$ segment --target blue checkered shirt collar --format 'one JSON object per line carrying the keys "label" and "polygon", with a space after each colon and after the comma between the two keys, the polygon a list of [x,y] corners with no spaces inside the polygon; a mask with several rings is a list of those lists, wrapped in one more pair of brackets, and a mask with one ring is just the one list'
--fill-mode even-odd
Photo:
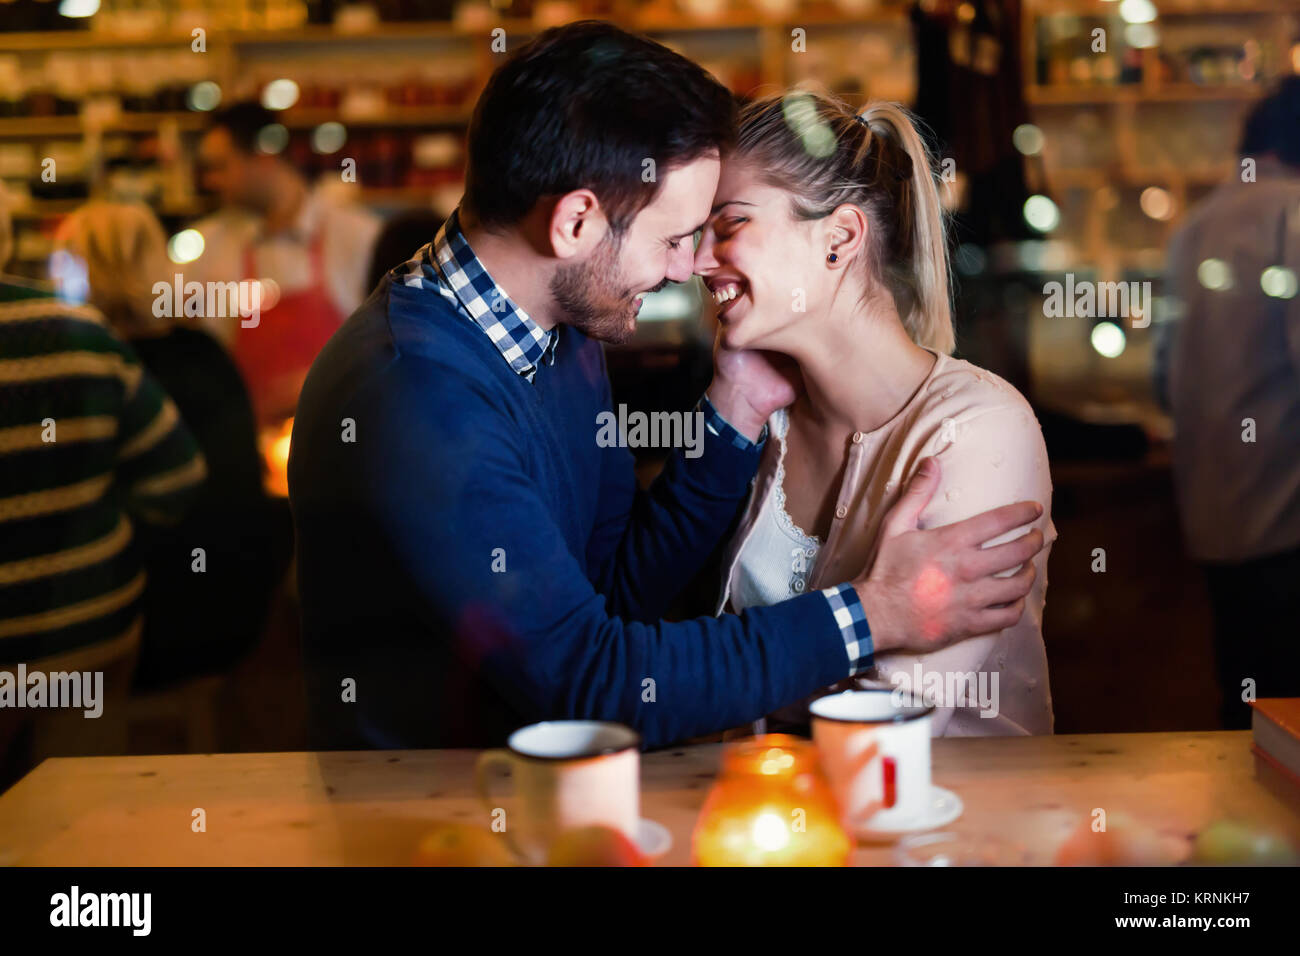
{"label": "blue checkered shirt collar", "polygon": [[459,227],[458,211],[454,211],[439,230],[433,241],[420,249],[414,258],[393,270],[393,280],[414,287],[422,287],[438,292],[451,301],[484,331],[514,371],[532,383],[540,363],[553,364],[559,336],[558,329],[543,330],[506,293],[493,279],[475,255]]}

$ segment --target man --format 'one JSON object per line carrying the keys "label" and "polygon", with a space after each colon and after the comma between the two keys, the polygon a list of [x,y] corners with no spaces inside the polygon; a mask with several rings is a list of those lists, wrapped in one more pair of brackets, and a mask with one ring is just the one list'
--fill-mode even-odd
{"label": "man", "polygon": [[[296,526],[308,688],[318,746],[441,747],[495,744],[520,724],[548,718],[599,718],[631,724],[650,747],[743,724],[870,666],[874,650],[934,647],[1018,621],[1033,573],[1030,564],[1007,579],[989,575],[1020,566],[1043,546],[1038,531],[982,552],[979,544],[1032,521],[1041,509],[1023,502],[931,533],[910,531],[936,482],[923,479],[888,521],[893,532],[868,577],[743,614],[668,623],[658,618],[724,534],[749,490],[767,417],[795,394],[759,355],[722,352],[700,410],[707,424],[698,455],[677,450],[649,492],[637,491],[630,452],[597,442],[598,416],[612,405],[600,341],[621,342],[633,333],[641,295],[694,273],[692,236],[707,220],[733,118],[732,96],[698,67],[661,46],[599,22],[547,30],[493,74],[469,126],[466,192],[460,208],[413,261],[395,269],[323,350],[307,380],[296,421],[289,479]],[[941,633],[925,636],[922,619],[941,621]]]}
{"label": "man", "polygon": [[1205,567],[1214,617],[1215,643],[1225,728],[1249,727],[1248,696],[1300,696],[1300,432],[1300,200],[1300,77],[1289,77],[1249,116],[1241,146],[1242,161],[1231,180],[1220,186],[1192,213],[1170,243],[1167,274],[1180,317],[1160,325],[1156,367],[1157,388],[1175,420],[1173,467],[1181,518],[1189,554]]}
{"label": "man", "polygon": [[230,348],[247,382],[258,420],[263,424],[276,424],[292,414],[301,382],[317,352],[367,294],[366,271],[381,225],[377,217],[358,205],[340,203],[328,187],[311,188],[301,174],[279,152],[271,130],[279,129],[277,115],[255,103],[245,101],[216,112],[198,147],[203,186],[219,195],[224,208],[195,225],[205,241],[202,256],[185,269],[185,281],[216,282],[271,280],[262,296],[260,315],[246,319],[234,313],[204,317],[209,329]]}
{"label": "man", "polygon": [[[176,408],[128,345],[111,333],[103,316],[91,307],[66,304],[22,279],[0,275],[0,663],[7,671],[24,662],[30,672],[105,671],[105,694],[124,695],[141,641],[141,610],[147,575],[133,543],[135,523],[171,524],[183,517],[206,477],[205,462]],[[34,712],[4,708],[0,710],[0,787],[7,781],[4,753]],[[0,269],[11,252],[10,218],[0,195]],[[91,723],[78,730],[77,746],[84,752],[94,752],[86,737],[98,728]],[[10,771],[25,771],[24,758],[10,755]]]}

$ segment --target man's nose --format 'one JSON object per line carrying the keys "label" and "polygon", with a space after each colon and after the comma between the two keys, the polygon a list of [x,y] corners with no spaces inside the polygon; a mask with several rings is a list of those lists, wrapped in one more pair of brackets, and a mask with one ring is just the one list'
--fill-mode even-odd
{"label": "man's nose", "polygon": [[684,240],[677,250],[671,251],[669,259],[669,265],[666,278],[677,283],[687,282],[692,276],[694,263],[693,250]]}

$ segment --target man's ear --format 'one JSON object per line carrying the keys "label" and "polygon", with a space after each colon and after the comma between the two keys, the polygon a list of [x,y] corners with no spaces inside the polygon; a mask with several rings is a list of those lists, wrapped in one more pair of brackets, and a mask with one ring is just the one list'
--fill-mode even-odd
{"label": "man's ear", "polygon": [[834,252],[836,261],[827,265],[831,268],[842,268],[856,255],[862,252],[868,239],[869,223],[863,211],[857,206],[851,203],[843,203],[823,220],[827,256]]}
{"label": "man's ear", "polygon": [[549,223],[548,238],[552,253],[559,259],[582,258],[598,246],[606,234],[608,223],[598,199],[589,189],[579,189],[561,196],[553,206]]}

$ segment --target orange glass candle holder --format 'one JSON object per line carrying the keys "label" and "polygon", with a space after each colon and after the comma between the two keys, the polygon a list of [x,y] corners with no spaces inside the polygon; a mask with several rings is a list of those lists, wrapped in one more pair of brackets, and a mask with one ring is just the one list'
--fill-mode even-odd
{"label": "orange glass candle holder", "polygon": [[720,775],[703,805],[692,838],[693,863],[704,866],[847,866],[853,845],[840,824],[838,807],[818,764],[816,747],[810,741],[784,734],[769,734],[740,741],[725,747]]}

